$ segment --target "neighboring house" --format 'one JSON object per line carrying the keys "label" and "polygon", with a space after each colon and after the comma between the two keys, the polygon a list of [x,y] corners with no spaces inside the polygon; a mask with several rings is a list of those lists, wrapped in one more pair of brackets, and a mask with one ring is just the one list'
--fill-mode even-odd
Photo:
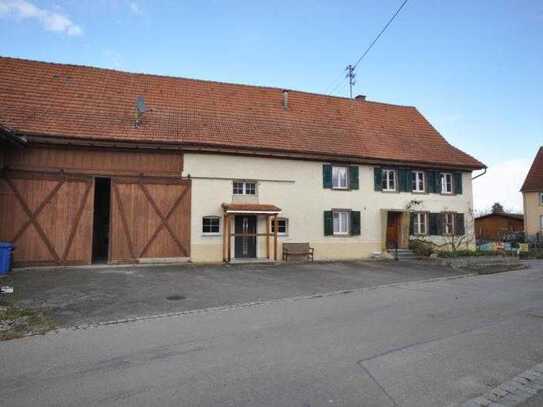
{"label": "neighboring house", "polygon": [[543,231],[543,147],[540,147],[521,189],[523,194],[524,210],[524,223],[525,231],[529,239],[541,239]]}
{"label": "neighboring house", "polygon": [[475,219],[475,233],[477,241],[498,241],[502,240],[508,232],[522,232],[524,229],[524,216],[521,214],[517,214],[502,212],[496,212],[480,216]]}
{"label": "neighboring house", "polygon": [[0,240],[14,240],[16,264],[74,264],[173,261],[218,262],[239,258],[280,258],[281,242],[309,242],[315,249],[315,259],[338,259],[361,258],[393,247],[407,248],[410,238],[419,237],[441,242],[451,234],[473,234],[472,209],[472,171],[485,167],[482,163],[449,144],[415,108],[355,99],[333,97],[303,92],[115,71],[88,67],[0,58],[0,122],[13,133],[28,139],[26,148],[6,150],[6,168],[0,181]]}

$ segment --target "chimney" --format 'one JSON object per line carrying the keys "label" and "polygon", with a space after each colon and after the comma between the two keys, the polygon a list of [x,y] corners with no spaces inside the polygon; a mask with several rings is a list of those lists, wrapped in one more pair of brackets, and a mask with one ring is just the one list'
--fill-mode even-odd
{"label": "chimney", "polygon": [[286,89],[282,91],[283,95],[283,108],[286,110],[288,110],[288,89],[287,91]]}
{"label": "chimney", "polygon": [[366,99],[366,95],[357,95],[355,98],[355,100],[360,101],[365,101]]}

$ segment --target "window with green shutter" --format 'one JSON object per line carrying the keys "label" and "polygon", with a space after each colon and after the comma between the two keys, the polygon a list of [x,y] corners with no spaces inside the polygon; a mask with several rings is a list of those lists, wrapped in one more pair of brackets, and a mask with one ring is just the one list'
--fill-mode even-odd
{"label": "window with green shutter", "polygon": [[374,190],[377,191],[381,191],[382,189],[382,168],[376,167],[374,167]]}
{"label": "window with green shutter", "polygon": [[351,229],[350,234],[354,236],[360,235],[361,228],[361,224],[360,211],[351,211]]}
{"label": "window with green shutter", "polygon": [[333,215],[332,211],[324,211],[324,234],[325,236],[329,236],[333,235]]}
{"label": "window with green shutter", "polygon": [[455,227],[454,228],[454,234],[458,236],[463,236],[465,233],[465,218],[463,213],[455,213],[454,216]]}
{"label": "window with green shutter", "polygon": [[323,188],[332,188],[332,165],[328,164],[324,164],[323,167]]}
{"label": "window with green shutter", "polygon": [[399,191],[402,192],[411,192],[411,186],[412,182],[411,177],[412,173],[411,170],[407,169],[400,169],[398,170],[399,178]]}
{"label": "window with green shutter", "polygon": [[455,173],[453,174],[454,186],[454,193],[457,194],[461,194],[463,193],[462,178],[462,173]]}
{"label": "window with green shutter", "polygon": [[429,216],[429,234],[433,236],[438,236],[442,234],[442,227],[443,223],[442,214],[440,213],[430,213]]}
{"label": "window with green shutter", "polygon": [[350,170],[349,177],[350,189],[353,190],[358,190],[359,188],[359,167],[357,166],[351,166],[349,170]]}

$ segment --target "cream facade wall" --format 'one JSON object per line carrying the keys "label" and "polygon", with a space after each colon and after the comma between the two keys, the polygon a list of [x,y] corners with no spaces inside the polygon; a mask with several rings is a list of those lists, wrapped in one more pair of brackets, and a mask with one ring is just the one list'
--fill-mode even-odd
{"label": "cream facade wall", "polygon": [[540,192],[523,192],[524,206],[524,223],[525,231],[528,236],[532,236],[538,233],[543,231],[541,227],[541,218],[543,215],[543,206],[540,200]]}
{"label": "cream facade wall", "polygon": [[[463,194],[449,196],[436,194],[391,193],[374,191],[374,172],[372,166],[359,166],[359,189],[346,191],[323,189],[323,162],[211,154],[185,153],[183,176],[191,176],[192,182],[191,259],[195,262],[222,262],[223,224],[221,203],[233,201],[232,180],[248,180],[257,182],[257,195],[253,198],[255,202],[276,205],[282,209],[280,217],[288,218],[289,226],[288,235],[279,237],[278,257],[281,258],[281,242],[310,242],[315,249],[315,259],[350,259],[363,258],[382,250],[385,238],[384,213],[388,210],[404,211],[412,200],[421,201],[416,210],[436,212],[447,211],[470,213],[472,208],[472,186],[470,173],[463,173]],[[361,211],[361,235],[346,237],[324,236],[324,211],[333,209],[348,209]],[[220,235],[209,236],[202,233],[202,216],[221,216]],[[258,237],[257,257],[266,257],[265,237]],[[265,232],[265,222],[263,216],[258,223],[258,232]],[[466,221],[467,233],[472,232],[473,223]]]}

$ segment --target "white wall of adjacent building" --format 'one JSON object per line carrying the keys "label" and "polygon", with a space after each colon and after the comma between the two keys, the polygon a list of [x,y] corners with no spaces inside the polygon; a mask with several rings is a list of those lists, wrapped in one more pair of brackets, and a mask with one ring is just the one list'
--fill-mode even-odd
{"label": "white wall of adjacent building", "polygon": [[[279,237],[279,259],[282,242],[309,242],[315,249],[315,259],[348,259],[363,258],[382,250],[386,236],[384,226],[386,210],[404,211],[412,200],[422,201],[415,210],[434,212],[448,211],[469,214],[473,209],[471,173],[463,172],[463,193],[458,195],[418,194],[403,192],[382,192],[374,190],[374,167],[364,165],[359,166],[359,190],[332,190],[323,188],[323,162],[216,154],[185,153],[183,176],[190,176],[192,181],[191,238],[191,257],[193,262],[221,262],[223,246],[223,212],[221,204],[236,201],[232,189],[232,180],[250,180],[258,182],[256,196],[247,198],[250,202],[275,205],[282,209],[280,217],[288,219],[288,235]],[[361,232],[359,236],[336,237],[324,235],[324,211],[339,208],[361,211]],[[202,232],[202,220],[203,216],[220,216],[220,233],[216,235],[207,235]],[[258,237],[257,257],[266,257],[265,238]],[[473,223],[466,217],[466,234],[473,233]],[[265,232],[264,217],[259,217],[258,232]]]}

